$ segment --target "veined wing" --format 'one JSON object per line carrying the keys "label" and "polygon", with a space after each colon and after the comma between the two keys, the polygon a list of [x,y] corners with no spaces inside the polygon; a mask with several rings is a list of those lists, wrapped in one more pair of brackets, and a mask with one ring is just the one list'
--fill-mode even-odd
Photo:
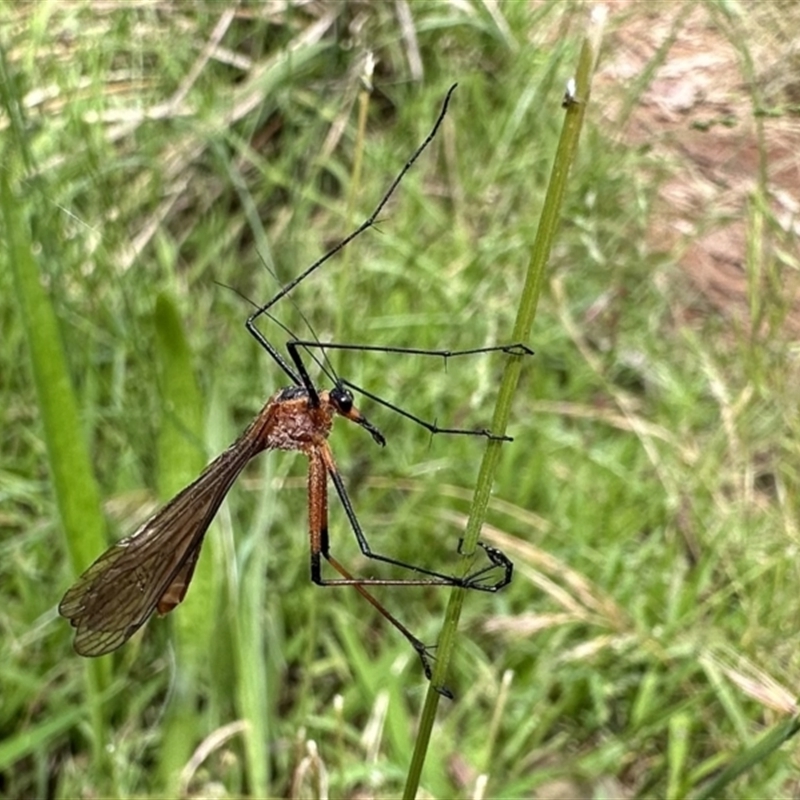
{"label": "veined wing", "polygon": [[200,476],[141,526],[134,534],[121,540],[97,559],[68,591],[59,605],[59,613],[68,619],[77,630],[74,645],[76,652],[85,656],[99,656],[117,649],[143,625],[157,607],[162,614],[171,611],[184,597],[206,532],[225,496],[242,469],[263,447],[258,436],[251,435],[252,425],[239,440],[208,465]]}

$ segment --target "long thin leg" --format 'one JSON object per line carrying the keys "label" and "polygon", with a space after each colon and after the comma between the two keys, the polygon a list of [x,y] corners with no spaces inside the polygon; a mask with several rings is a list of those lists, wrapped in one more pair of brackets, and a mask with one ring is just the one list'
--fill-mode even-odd
{"label": "long thin leg", "polygon": [[[353,509],[327,445],[323,444],[309,453],[309,513],[311,533],[311,577],[313,582],[322,585],[362,585],[401,586],[462,585],[461,581],[452,576],[412,565],[373,553],[370,548]],[[321,572],[321,556],[330,561],[330,556],[327,521],[327,477],[330,473],[362,553],[369,558],[382,561],[428,576],[424,578],[414,579],[352,578],[345,579],[323,580]]]}
{"label": "long thin leg", "polygon": [[485,428],[469,429],[442,427],[438,425],[436,421],[430,422],[419,417],[404,409],[389,402],[383,398],[346,379],[341,379],[341,383],[396,413],[408,419],[426,429],[433,435],[437,434],[482,436],[490,440],[505,441],[511,442],[514,438],[507,435],[498,435]]}
{"label": "long thin leg", "polygon": [[431,356],[439,357],[445,360],[459,356],[501,352],[511,355],[527,356],[536,354],[531,348],[522,343],[515,343],[460,350],[438,349],[426,349],[373,345],[327,342],[295,339],[287,346],[315,348],[366,352],[370,351],[412,355]]}
{"label": "long thin leg", "polygon": [[309,392],[312,397],[317,397],[314,387],[310,384],[304,384],[300,377],[289,365],[276,348],[263,334],[254,324],[255,314],[250,316],[246,323],[246,328],[256,340],[267,352],[280,367],[291,379],[294,384],[298,386],[304,386]]}
{"label": "long thin leg", "polygon": [[[420,658],[426,677],[431,681],[433,657],[428,646],[419,639],[369,592],[364,588],[364,584],[374,584],[376,580],[355,578],[329,551],[327,476],[325,461],[317,451],[312,451],[309,456],[308,491],[311,555],[311,578],[314,583],[321,586],[351,586],[406,638]],[[343,578],[335,580],[323,579],[321,572],[321,554]],[[452,699],[453,695],[445,686],[436,688],[443,695]],[[423,585],[430,585],[433,581],[425,581]]]}
{"label": "long thin leg", "polygon": [[[408,629],[368,592],[364,589],[362,584],[356,579],[332,556],[328,555],[327,559],[331,566],[339,572],[350,585],[364,598],[406,638],[417,653],[420,658],[426,678],[431,681],[433,672],[432,663],[434,657],[430,652],[432,648],[426,645],[411,633]],[[438,693],[452,700],[454,696],[449,688],[442,685],[434,687]],[[325,582],[320,585],[332,585],[332,582]]]}
{"label": "long thin leg", "polygon": [[446,114],[450,99],[457,84],[453,84],[448,91],[443,102],[442,108],[429,134],[412,155],[397,175],[372,213],[362,224],[330,250],[282,288],[269,302],[259,308],[249,316],[246,322],[246,328],[279,365],[292,379],[296,385],[305,385],[311,394],[314,388],[303,383],[274,347],[257,328],[255,323],[259,317],[265,314],[270,308],[359,235],[374,225],[379,215],[405,175],[434,138]]}
{"label": "long thin leg", "polygon": [[[513,572],[513,563],[499,550],[480,543],[491,563],[463,579],[408,563],[374,552],[371,548],[357,518],[327,442],[323,442],[315,453],[314,459],[319,458],[331,478],[362,553],[365,557],[415,572],[429,577],[417,579],[357,579],[359,584],[378,585],[421,585],[425,586],[438,585],[461,586],[469,589],[490,592],[498,591],[510,583]],[[485,582],[488,574],[495,566],[503,570],[500,578],[490,584]],[[327,559],[330,553],[322,547],[328,543],[325,539],[321,543],[321,552]],[[338,580],[334,583],[346,583],[346,581]]]}
{"label": "long thin leg", "polygon": [[[306,340],[292,340],[285,345],[297,368],[302,384],[308,387],[312,384],[298,348],[311,349],[381,352],[408,355],[436,356],[445,360],[460,356],[482,354],[496,352],[522,356],[533,355],[534,351],[522,343],[518,343],[460,350],[431,350],[412,348],[389,347],[366,345],[344,344]],[[430,422],[419,417],[344,378],[338,378],[338,383],[354,390],[426,429],[432,434],[440,434],[482,436],[492,440],[513,441],[513,437],[497,435],[485,428],[475,429],[452,428],[439,426],[436,421]]]}

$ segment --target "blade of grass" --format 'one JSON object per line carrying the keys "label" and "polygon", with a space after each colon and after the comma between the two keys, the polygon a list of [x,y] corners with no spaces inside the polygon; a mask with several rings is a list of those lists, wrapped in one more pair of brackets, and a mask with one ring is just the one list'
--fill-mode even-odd
{"label": "blade of grass", "polygon": [[76,573],[85,568],[105,545],[105,524],[101,511],[100,494],[91,468],[76,399],[68,372],[56,316],[44,287],[44,277],[34,257],[30,230],[25,219],[18,213],[19,201],[10,188],[7,171],[2,171],[2,207],[17,302],[24,323],[55,493],[65,532],[70,560]]}
{"label": "blade of grass", "polygon": [[78,723],[84,715],[84,709],[80,707],[74,707],[39,724],[32,725],[4,740],[0,745],[0,770],[6,770],[12,768],[14,764],[27,757],[39,750],[52,747],[53,742]]}
{"label": "blade of grass", "polygon": [[[19,210],[26,205],[12,190],[11,174],[19,159],[8,153],[22,154],[27,169],[33,164],[28,150],[22,108],[16,95],[8,89],[12,85],[3,52],[0,62],[2,69],[2,100],[11,123],[6,136],[7,148],[0,173],[0,203],[8,255],[13,276],[16,298],[27,341],[53,485],[71,564],[76,574],[83,570],[105,546],[105,521],[101,509],[100,494],[91,465],[75,394],[68,370],[56,315],[44,287],[44,276],[33,253],[38,249],[45,254],[53,250],[45,245],[56,239],[58,232],[41,226],[58,225],[58,215],[46,214],[35,240],[31,232],[28,216]],[[94,757],[97,765],[106,763],[104,744],[107,740],[104,712],[100,697],[110,678],[108,659],[87,661],[86,668],[87,692],[92,723]],[[50,203],[44,192],[35,191],[32,198],[46,208]]]}
{"label": "blade of grass", "polygon": [[[544,276],[544,270],[553,244],[569,171],[574,160],[586,107],[590,96],[591,81],[599,53],[605,16],[605,10],[601,6],[594,9],[581,49],[575,81],[575,102],[566,103],[566,113],[522,294],[511,341],[525,342],[529,340]],[[413,800],[417,793],[440,696],[439,690],[444,686],[455,643],[457,629],[466,590],[456,586],[451,593],[444,624],[438,643],[436,664],[421,716],[420,727],[403,795],[406,800]],[[465,577],[471,568],[489,500],[500,453],[500,441],[488,441],[480,468],[476,489],[462,546],[463,555],[458,574]],[[508,360],[500,386],[491,428],[497,434],[503,435],[506,430],[513,398],[521,370],[521,357],[513,357]]]}
{"label": "blade of grass", "polygon": [[[164,293],[157,298],[154,318],[159,369],[160,392],[166,410],[158,441],[158,485],[160,497],[165,500],[177,493],[200,473],[206,460],[200,443],[202,436],[202,402],[192,369],[190,351],[174,301]],[[166,720],[160,756],[161,781],[168,794],[174,794],[178,789],[180,773],[202,733],[197,711],[197,690],[203,673],[208,671],[208,656],[212,647],[214,611],[213,560],[208,542],[195,570],[191,588],[173,620],[176,643],[176,671],[178,675]]]}
{"label": "blade of grass", "polygon": [[667,798],[679,798],[685,796],[686,766],[690,750],[690,741],[692,720],[690,714],[686,712],[673,714],[669,721],[669,731],[670,735],[667,756],[668,773]]}
{"label": "blade of grass", "polygon": [[757,765],[761,764],[775,751],[800,731],[800,719],[797,715],[774,726],[757,741],[753,746],[746,749],[734,758],[724,770],[712,780],[695,796],[696,800],[705,800],[709,798],[724,796],[726,787],[736,779]]}

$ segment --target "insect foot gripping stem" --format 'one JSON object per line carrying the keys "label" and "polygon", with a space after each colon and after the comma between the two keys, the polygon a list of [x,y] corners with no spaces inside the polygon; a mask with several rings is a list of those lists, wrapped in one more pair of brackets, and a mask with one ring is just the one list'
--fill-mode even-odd
{"label": "insect foot gripping stem", "polygon": [[[433,671],[432,662],[436,660],[431,651],[437,646],[429,646],[414,638],[410,642],[418,654],[422,663],[424,673],[427,679],[432,682],[433,676]],[[442,696],[452,700],[455,697],[452,691],[445,685],[434,685],[434,689]]]}
{"label": "insect foot gripping stem", "polygon": [[[499,549],[478,541],[478,546],[484,550],[489,560],[490,564],[465,577],[461,583],[464,588],[480,591],[491,592],[496,592],[508,585],[511,581],[513,576],[513,562]],[[493,583],[486,582],[495,568],[499,568],[503,571],[501,577]],[[462,547],[464,539],[460,537],[458,545],[458,552],[463,555]]]}

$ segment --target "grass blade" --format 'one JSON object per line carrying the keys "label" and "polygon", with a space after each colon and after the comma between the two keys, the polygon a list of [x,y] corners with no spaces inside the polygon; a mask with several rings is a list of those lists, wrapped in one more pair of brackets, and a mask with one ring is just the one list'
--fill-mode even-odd
{"label": "grass blade", "polygon": [[752,746],[743,751],[732,760],[729,765],[712,780],[695,796],[696,800],[703,800],[721,796],[725,788],[736,779],[757,765],[761,765],[769,756],[800,731],[800,718],[794,716],[772,727]]}
{"label": "grass blade", "polygon": [[[43,275],[35,258],[32,238],[27,220],[20,210],[22,203],[15,195],[10,184],[10,163],[6,160],[7,169],[0,171],[0,200],[17,303],[21,313],[28,347],[54,491],[64,532],[67,551],[75,573],[82,571],[105,546],[105,524],[100,502],[100,494],[91,465],[75,394],[68,371],[56,316],[43,284]],[[109,662],[105,659],[86,662],[87,693],[92,720],[94,754],[98,765],[104,763],[105,721],[100,695],[109,678]]]}
{"label": "grass blade", "polygon": [[[156,334],[160,392],[166,410],[158,440],[159,496],[165,501],[186,486],[201,472],[206,460],[202,447],[202,402],[191,365],[191,355],[175,304],[168,295],[162,294],[157,298],[154,319]],[[176,671],[178,676],[166,719],[160,763],[162,784],[170,795],[177,790],[180,771],[188,759],[203,728],[196,709],[198,684],[209,668],[208,655],[212,650],[214,611],[212,537],[208,537],[194,574],[191,588],[173,621],[176,643]]]}

